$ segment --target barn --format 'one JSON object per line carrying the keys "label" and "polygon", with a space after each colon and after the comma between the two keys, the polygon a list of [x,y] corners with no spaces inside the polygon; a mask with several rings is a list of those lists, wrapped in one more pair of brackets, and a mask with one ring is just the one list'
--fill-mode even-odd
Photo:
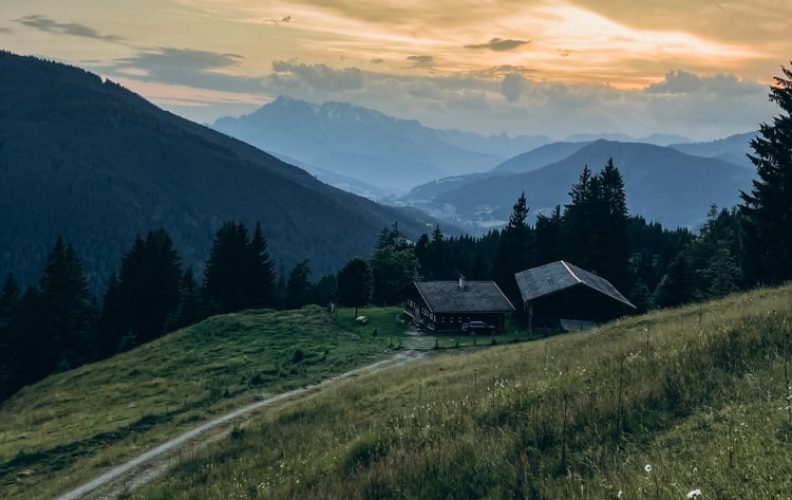
{"label": "barn", "polygon": [[482,321],[499,331],[504,328],[506,315],[514,311],[514,307],[494,281],[469,281],[461,278],[457,281],[416,281],[399,290],[405,301],[404,313],[416,325],[434,331],[454,331],[461,330],[464,324],[473,321]]}
{"label": "barn", "polygon": [[601,323],[620,317],[635,310],[635,306],[616,289],[608,280],[565,261],[558,261],[516,273],[515,278],[521,295],[523,312],[530,329],[539,328],[578,330],[589,328]]}

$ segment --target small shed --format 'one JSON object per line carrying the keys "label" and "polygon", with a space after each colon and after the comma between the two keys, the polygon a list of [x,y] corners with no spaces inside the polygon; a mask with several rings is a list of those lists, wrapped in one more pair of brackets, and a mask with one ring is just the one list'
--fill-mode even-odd
{"label": "small shed", "polygon": [[473,321],[481,321],[494,327],[499,331],[504,328],[506,315],[514,311],[514,307],[494,281],[469,281],[461,278],[457,281],[416,281],[402,288],[400,292],[405,300],[404,313],[418,326],[434,331],[452,331],[461,330],[464,324]]}
{"label": "small shed", "polygon": [[523,303],[523,312],[530,328],[558,328],[566,330],[581,330],[623,316],[637,308],[617,290],[608,280],[565,261],[561,260],[516,273],[515,277]]}

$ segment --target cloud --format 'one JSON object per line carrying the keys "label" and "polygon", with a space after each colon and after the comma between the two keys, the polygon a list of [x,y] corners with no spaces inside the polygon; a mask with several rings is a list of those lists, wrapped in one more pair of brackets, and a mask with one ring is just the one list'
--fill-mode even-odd
{"label": "cloud", "polygon": [[2,27],[0,27],[0,33],[8,34],[12,34],[13,32],[10,28]]}
{"label": "cloud", "polygon": [[483,78],[497,78],[512,74],[522,75],[524,76],[536,72],[535,68],[519,65],[497,65],[481,70],[468,73],[473,76],[477,76]]}
{"label": "cloud", "polygon": [[480,50],[484,49],[496,51],[507,51],[515,49],[530,43],[530,41],[510,39],[502,39],[497,37],[490,39],[487,43],[465,45],[466,49]]}
{"label": "cloud", "polygon": [[14,20],[25,26],[36,29],[43,32],[100,40],[111,42],[119,42],[124,41],[124,38],[114,35],[102,34],[90,27],[76,23],[61,23],[47,17],[39,15],[30,15]]}
{"label": "cloud", "polygon": [[721,95],[728,95],[732,96],[756,94],[765,92],[765,88],[757,83],[738,79],[736,76],[722,74],[710,76],[701,76],[681,70],[667,72],[663,80],[647,87],[645,92],[659,94],[715,93]]}
{"label": "cloud", "polygon": [[264,20],[265,23],[274,24],[276,25],[281,24],[285,24],[290,22],[294,19],[291,15],[287,15],[287,16],[277,19],[279,18],[269,18]]}
{"label": "cloud", "polygon": [[333,68],[324,64],[307,64],[294,61],[272,61],[273,74],[269,76],[270,83],[283,84],[300,83],[318,91],[335,92],[346,90],[358,90],[363,88],[365,83],[364,73],[356,67],[337,69]]}
{"label": "cloud", "polygon": [[373,58],[369,61],[373,64],[380,64],[384,63],[384,59],[382,58]]}
{"label": "cloud", "polygon": [[166,47],[159,48],[144,50],[131,57],[116,60],[109,66],[102,68],[102,71],[114,75],[132,76],[143,81],[151,81],[233,92],[261,92],[263,77],[243,77],[221,72],[232,68],[240,63],[245,57],[231,53],[223,53]]}
{"label": "cloud", "polygon": [[434,57],[429,55],[411,55],[406,58],[406,60],[412,63],[411,67],[415,68],[419,68],[430,69],[434,67]]}
{"label": "cloud", "polygon": [[520,74],[512,73],[504,76],[504,77],[501,83],[501,93],[508,101],[513,102],[519,101],[523,88],[524,79]]}

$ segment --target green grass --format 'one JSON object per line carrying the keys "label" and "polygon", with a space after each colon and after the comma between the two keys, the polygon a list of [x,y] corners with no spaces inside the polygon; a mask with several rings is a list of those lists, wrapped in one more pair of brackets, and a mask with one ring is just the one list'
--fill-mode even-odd
{"label": "green grass", "polygon": [[[163,442],[180,431],[199,424],[212,416],[272,394],[300,387],[388,356],[388,336],[395,336],[405,329],[393,321],[398,308],[364,310],[371,320],[364,328],[355,324],[350,311],[343,310],[333,319],[317,306],[301,310],[282,312],[254,311],[215,317],[113,358],[49,377],[41,382],[26,388],[0,406],[0,498],[27,498],[52,496],[95,476],[108,467]],[[375,327],[386,335],[372,336],[369,331]]]}
{"label": "green grass", "polygon": [[267,410],[233,436],[196,453],[161,478],[133,493],[134,498],[548,498],[619,498],[684,498],[690,490],[701,489],[705,498],[745,499],[788,498],[792,490],[792,414],[786,407],[792,403],[792,286],[737,295],[708,304],[660,312],[618,321],[595,330],[475,351],[460,351],[340,383],[295,403]]}

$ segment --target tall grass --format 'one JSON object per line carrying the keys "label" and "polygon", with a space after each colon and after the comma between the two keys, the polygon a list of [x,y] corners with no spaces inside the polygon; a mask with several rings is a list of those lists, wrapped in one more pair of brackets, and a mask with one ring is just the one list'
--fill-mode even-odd
{"label": "tall grass", "polygon": [[616,322],[595,331],[494,348],[487,351],[439,357],[423,363],[356,380],[258,418],[239,438],[215,444],[174,469],[168,476],[134,493],[137,498],[501,498],[682,498],[700,488],[705,498],[787,498],[792,490],[792,427],[789,414],[789,361],[792,356],[792,286],[734,296],[702,306],[693,306]]}
{"label": "tall grass", "polygon": [[104,469],[161,443],[180,431],[197,425],[211,417],[265,396],[316,382],[389,355],[386,336],[371,336],[369,327],[392,333],[396,326],[393,318],[397,309],[367,309],[372,323],[364,329],[354,324],[351,312],[342,311],[337,318],[330,317],[321,308],[309,307],[298,311],[252,311],[215,317],[120,355],[53,376],[23,390],[0,406],[0,498],[34,498],[51,496],[101,473]]}

